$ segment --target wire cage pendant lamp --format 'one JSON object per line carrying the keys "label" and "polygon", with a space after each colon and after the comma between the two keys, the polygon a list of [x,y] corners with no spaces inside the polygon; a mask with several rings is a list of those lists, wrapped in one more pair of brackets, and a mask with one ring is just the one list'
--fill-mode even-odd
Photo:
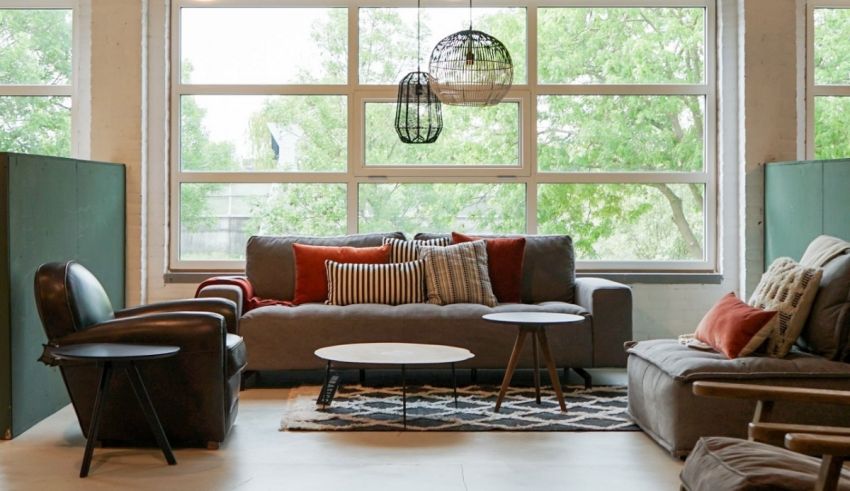
{"label": "wire cage pendant lamp", "polygon": [[500,103],[511,87],[513,78],[513,67],[510,53],[503,43],[496,38],[482,31],[472,30],[472,0],[469,3],[470,20],[468,29],[459,31],[444,38],[436,44],[431,54],[429,66],[432,87],[442,103],[450,105],[477,106],[490,106]]}
{"label": "wire cage pendant lamp", "polygon": [[421,71],[420,21],[420,1],[417,0],[417,71],[407,73],[399,83],[395,120],[395,129],[401,141],[408,144],[427,144],[436,142],[443,128],[441,103],[433,90],[429,73]]}

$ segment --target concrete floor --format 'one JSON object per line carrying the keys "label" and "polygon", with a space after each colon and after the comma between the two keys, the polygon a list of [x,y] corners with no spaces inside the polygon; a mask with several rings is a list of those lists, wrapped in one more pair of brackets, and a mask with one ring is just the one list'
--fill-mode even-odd
{"label": "concrete floor", "polygon": [[0,489],[21,490],[125,489],[190,490],[376,490],[380,489],[427,490],[507,490],[518,489],[621,490],[678,490],[678,473],[682,466],[641,432],[514,433],[503,432],[453,433],[349,432],[278,432],[282,401],[287,397],[289,388],[259,388],[242,391],[239,417],[226,443],[219,450],[181,449],[175,452],[179,465],[167,467],[160,452],[150,449],[96,449],[89,478],[77,478],[85,442],[71,407],[65,407],[16,439],[0,442]]}

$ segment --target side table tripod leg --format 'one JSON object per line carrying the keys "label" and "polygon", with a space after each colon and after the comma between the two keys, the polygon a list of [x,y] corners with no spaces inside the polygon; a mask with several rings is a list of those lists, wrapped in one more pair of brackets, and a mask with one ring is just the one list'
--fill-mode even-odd
{"label": "side table tripod leg", "polygon": [[539,339],[537,330],[532,331],[532,343],[533,365],[533,378],[535,389],[536,403],[541,404],[540,389],[540,374],[538,352],[538,345]]}
{"label": "side table tripod leg", "polygon": [[456,375],[455,364],[454,361],[451,365],[453,385],[454,404],[456,409],[458,406],[457,380]]}
{"label": "side table tripod leg", "polygon": [[518,333],[509,361],[495,406],[495,412],[498,412],[501,406],[502,401],[505,395],[510,382],[519,359],[519,355],[523,345],[527,332],[521,329]]}
{"label": "side table tripod leg", "polygon": [[81,478],[87,477],[92,459],[94,445],[97,439],[104,402],[108,393],[113,370],[112,363],[107,361],[103,363],[100,369],[100,375],[98,388],[95,399],[83,460],[80,473]]}
{"label": "side table tripod leg", "polygon": [[541,329],[538,334],[538,338],[540,342],[540,346],[550,377],[552,385],[557,397],[562,412],[566,412],[567,410],[560,381],[558,375],[558,371],[555,365],[549,349],[548,342],[545,331],[545,329]]}
{"label": "side table tripod leg", "polygon": [[133,391],[142,409],[147,422],[157,441],[169,465],[175,465],[177,463],[166,435],[144,384],[140,373],[135,363],[131,362],[125,369],[129,377]]}

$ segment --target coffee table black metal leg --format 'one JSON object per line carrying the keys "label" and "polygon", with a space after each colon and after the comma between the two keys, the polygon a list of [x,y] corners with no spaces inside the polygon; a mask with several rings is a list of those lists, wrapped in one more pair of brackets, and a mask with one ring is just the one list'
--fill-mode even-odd
{"label": "coffee table black metal leg", "polygon": [[457,383],[455,365],[454,361],[451,365],[453,385],[454,404],[457,409],[458,406]]}
{"label": "coffee table black metal leg", "polygon": [[403,401],[403,426],[406,431],[406,367],[403,363],[401,366],[402,381]]}
{"label": "coffee table black metal leg", "polygon": [[90,420],[89,432],[80,473],[81,478],[87,477],[91,463],[94,446],[97,439],[100,421],[104,403],[107,395],[113,371],[112,363],[107,361],[102,364],[98,363],[100,370],[100,375],[98,388],[95,399],[91,422]]}
{"label": "coffee table black metal leg", "polygon": [[147,391],[137,365],[131,361],[125,370],[129,377],[133,391],[142,409],[147,422],[157,441],[169,465],[175,465],[177,463],[166,435]]}

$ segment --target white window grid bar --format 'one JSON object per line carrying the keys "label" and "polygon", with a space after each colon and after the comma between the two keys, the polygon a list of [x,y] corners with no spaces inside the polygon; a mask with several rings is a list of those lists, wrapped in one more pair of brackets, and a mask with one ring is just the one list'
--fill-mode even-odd
{"label": "white window grid bar", "polygon": [[[527,84],[514,85],[507,97],[520,103],[521,133],[520,169],[515,166],[365,166],[363,143],[365,102],[375,100],[392,100],[395,96],[396,86],[359,84],[359,8],[364,7],[415,7],[415,2],[400,2],[392,0],[329,0],[307,1],[275,0],[183,0],[172,4],[172,20],[179,27],[180,8],[243,7],[348,7],[348,84],[298,85],[263,85],[259,84],[225,85],[183,84],[179,78],[179,70],[172,70],[172,101],[177,101],[181,95],[219,95],[345,95],[348,99],[348,165],[345,173],[223,172],[219,173],[183,171],[179,167],[179,144],[171,143],[171,218],[170,265],[173,270],[239,270],[244,268],[244,261],[184,261],[179,259],[179,186],[181,182],[287,183],[334,182],[347,184],[347,232],[356,234],[358,227],[358,188],[361,183],[378,182],[521,182],[526,185],[526,233],[537,233],[537,185],[541,183],[696,183],[705,185],[705,213],[704,218],[705,256],[703,261],[578,261],[577,267],[590,271],[717,272],[718,224],[716,149],[716,6],[714,0],[558,0],[521,2],[506,0],[476,2],[474,7],[526,7]],[[705,171],[701,172],[636,172],[622,173],[538,172],[536,168],[536,98],[543,95],[694,95],[704,97],[706,118],[704,144]],[[696,7],[705,9],[705,81],[700,84],[537,84],[537,7]],[[179,29],[172,29],[172,67],[180,67]],[[172,103],[171,134],[179,139],[179,107]],[[422,7],[466,7],[450,0],[431,0]]]}

